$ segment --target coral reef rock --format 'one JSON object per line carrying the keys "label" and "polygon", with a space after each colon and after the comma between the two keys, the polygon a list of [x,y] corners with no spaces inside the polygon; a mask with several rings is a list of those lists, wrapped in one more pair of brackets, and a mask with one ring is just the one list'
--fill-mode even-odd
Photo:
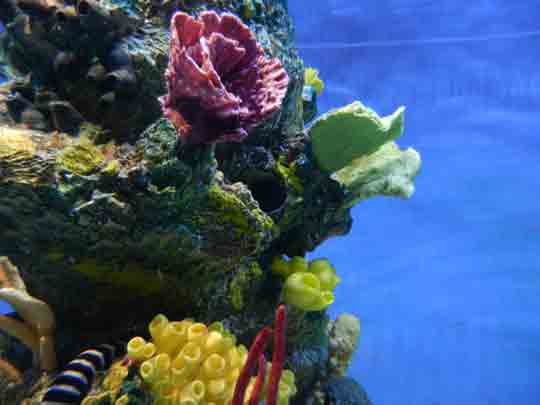
{"label": "coral reef rock", "polygon": [[[218,320],[238,338],[238,344],[249,345],[260,329],[271,324],[275,307],[281,303],[285,278],[271,272],[272,258],[288,256],[301,265],[304,256],[329,238],[349,233],[352,225],[351,206],[374,195],[410,197],[421,160],[416,150],[400,150],[394,141],[403,131],[403,109],[384,119],[359,103],[331,112],[304,129],[304,120],[312,120],[322,83],[311,70],[308,76],[309,97],[303,96],[305,70],[294,43],[293,28],[284,0],[215,0],[165,1],[141,0],[5,0],[0,1],[0,20],[5,29],[0,35],[0,96],[0,256],[6,256],[23,279],[26,293],[54,315],[54,330],[33,332],[27,344],[45,366],[44,353],[55,354],[59,370],[84,349],[104,343],[124,342],[133,336],[148,336],[146,325],[157,312],[173,319],[192,318],[209,325]],[[285,363],[296,375],[298,394],[290,401],[301,405],[318,383],[322,390],[330,374],[329,359],[337,356],[337,367],[344,366],[354,346],[334,345],[328,341],[350,335],[340,319],[334,325],[334,335],[328,335],[325,306],[332,301],[329,293],[324,305],[306,307],[310,313],[290,305]],[[177,110],[194,131],[190,142],[172,112],[164,115],[160,99],[171,91],[174,97],[164,104]],[[29,316],[19,313],[0,328],[11,335]],[[42,379],[35,379],[24,389],[42,392],[55,375],[51,372]],[[241,75],[227,76],[232,54],[243,68]],[[210,113],[218,122],[206,127],[196,120]],[[328,385],[327,393],[338,392],[339,382]],[[6,359],[21,369],[28,361]],[[177,86],[193,85],[192,92],[182,93]],[[204,36],[201,20],[212,33]]]}

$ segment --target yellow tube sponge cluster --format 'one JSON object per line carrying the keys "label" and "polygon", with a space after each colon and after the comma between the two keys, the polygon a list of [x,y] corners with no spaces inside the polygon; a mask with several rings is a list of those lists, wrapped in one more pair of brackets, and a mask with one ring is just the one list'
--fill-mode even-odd
{"label": "yellow tube sponge cluster", "polygon": [[308,262],[304,257],[294,257],[287,262],[283,257],[275,257],[272,262],[271,269],[273,273],[286,278],[283,289],[283,296],[286,303],[293,305],[305,311],[318,311],[323,310],[334,302],[334,296],[333,291],[337,285],[341,280],[336,274],[335,269],[327,259],[318,259]]}
{"label": "yellow tube sponge cluster", "polygon": [[131,339],[127,346],[127,355],[134,362],[139,363],[139,375],[154,395],[154,405],[224,405],[229,403],[233,395],[235,385],[241,370],[247,360],[247,349],[241,345],[237,346],[235,337],[224,329],[220,323],[215,323],[208,326],[190,319],[179,321],[170,321],[163,315],[157,315],[149,324],[151,339],[150,343],[140,336]]}

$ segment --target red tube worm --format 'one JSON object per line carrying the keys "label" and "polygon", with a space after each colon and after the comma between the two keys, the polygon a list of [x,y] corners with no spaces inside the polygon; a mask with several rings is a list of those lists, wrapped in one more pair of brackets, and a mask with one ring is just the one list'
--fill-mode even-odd
{"label": "red tube worm", "polygon": [[250,348],[246,362],[240,373],[240,374],[237,380],[231,405],[243,405],[245,393],[251,377],[254,371],[260,356],[264,351],[273,330],[267,326],[260,331],[255,338]]}
{"label": "red tube worm", "polygon": [[249,405],[258,405],[261,392],[264,384],[266,373],[266,359],[263,353],[259,356],[258,367],[258,372],[254,387],[249,401]]}
{"label": "red tube worm", "polygon": [[285,358],[286,325],[286,310],[285,305],[280,304],[276,311],[274,338],[274,347],[271,370],[269,379],[266,405],[276,405],[279,383],[283,370]]}

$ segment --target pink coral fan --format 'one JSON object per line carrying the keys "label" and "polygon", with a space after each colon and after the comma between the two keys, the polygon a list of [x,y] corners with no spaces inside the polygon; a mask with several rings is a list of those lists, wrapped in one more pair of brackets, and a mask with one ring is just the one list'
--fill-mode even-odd
{"label": "pink coral fan", "polygon": [[185,13],[178,12],[173,15],[171,23],[171,36],[170,57],[166,74],[168,93],[160,99],[165,116],[174,124],[183,142],[193,144],[209,144],[218,142],[241,141],[246,138],[247,132],[280,108],[288,86],[288,75],[278,59],[268,59],[251,30],[237,17],[231,14],[219,15],[212,11],[202,12],[198,20]]}

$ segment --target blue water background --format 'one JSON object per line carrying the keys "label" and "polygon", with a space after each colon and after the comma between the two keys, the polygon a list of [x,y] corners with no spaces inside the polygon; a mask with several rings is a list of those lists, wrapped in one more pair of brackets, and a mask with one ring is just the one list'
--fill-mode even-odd
{"label": "blue water background", "polygon": [[361,342],[349,373],[363,383],[375,405],[540,405],[540,59],[540,2],[488,0],[470,2],[461,0],[426,1],[422,0],[320,0],[307,2],[298,0],[289,2],[305,64],[319,69],[327,87],[318,104],[322,112],[359,99],[383,114],[388,114],[401,104],[407,105],[405,133],[398,143],[403,147],[412,146],[422,154],[423,168],[416,181],[417,191],[410,201],[376,197],[353,208],[354,226],[348,236],[327,241],[310,257],[329,256],[343,280],[336,292],[337,299],[330,312],[335,315],[347,311],[358,315],[362,322]]}

